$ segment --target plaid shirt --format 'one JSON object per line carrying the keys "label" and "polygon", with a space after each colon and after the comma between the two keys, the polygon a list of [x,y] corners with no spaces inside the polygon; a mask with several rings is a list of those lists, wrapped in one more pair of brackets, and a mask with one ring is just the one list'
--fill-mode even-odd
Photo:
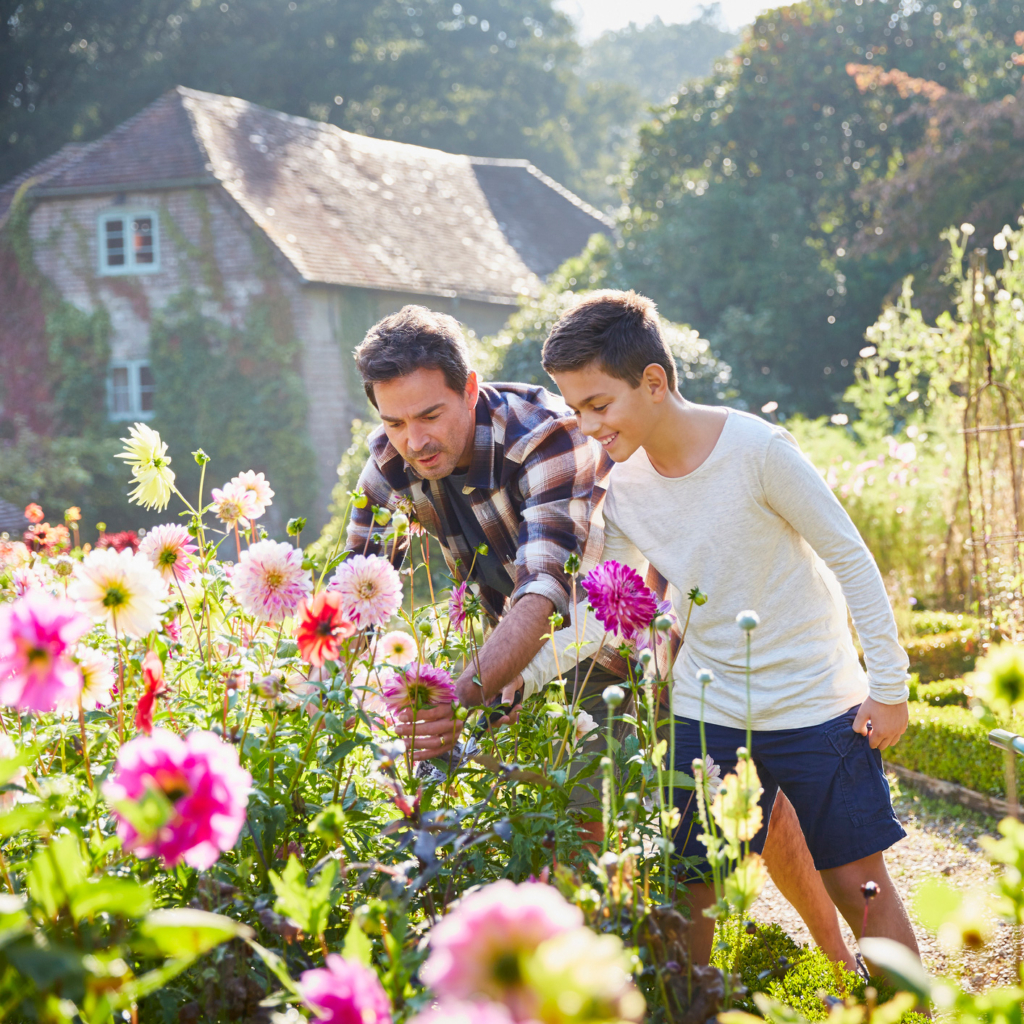
{"label": "plaid shirt", "polygon": [[[568,622],[571,584],[562,567],[571,554],[580,553],[583,573],[598,563],[603,545],[603,521],[599,511],[605,495],[605,480],[611,464],[597,444],[582,435],[566,405],[542,387],[502,383],[481,385],[477,406],[473,453],[464,488],[491,552],[497,555],[514,587],[510,598],[487,585],[480,585],[480,600],[495,621],[524,594],[536,593],[548,598]],[[354,552],[381,551],[372,536],[375,529],[371,505],[394,510],[411,502],[419,523],[438,540],[452,576],[462,581],[473,560],[473,549],[464,534],[441,481],[421,479],[388,440],[382,425],[369,436],[370,456],[358,482],[370,500],[365,508],[352,511],[346,547]],[[393,561],[400,567],[409,546],[405,536],[395,546]]]}

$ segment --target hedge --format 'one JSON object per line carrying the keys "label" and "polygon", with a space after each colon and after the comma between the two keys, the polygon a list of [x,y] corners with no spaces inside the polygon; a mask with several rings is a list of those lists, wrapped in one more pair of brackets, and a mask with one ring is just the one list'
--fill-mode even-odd
{"label": "hedge", "polygon": [[911,680],[909,685],[910,693],[909,700],[935,707],[942,706],[957,706],[965,708],[969,706],[969,700],[972,695],[971,689],[963,678],[939,681],[931,683],[920,683],[916,675]]}
{"label": "hedge", "polygon": [[979,652],[979,638],[971,629],[915,637],[905,645],[910,661],[910,671],[918,673],[921,682],[925,683],[943,679],[959,677],[974,669]]}
{"label": "hedge", "polygon": [[896,746],[885,749],[883,757],[888,761],[939,779],[959,784],[980,793],[1005,798],[1004,761],[1002,752],[987,742],[988,731],[968,709],[955,706],[934,707],[917,701],[910,701],[910,725]]}

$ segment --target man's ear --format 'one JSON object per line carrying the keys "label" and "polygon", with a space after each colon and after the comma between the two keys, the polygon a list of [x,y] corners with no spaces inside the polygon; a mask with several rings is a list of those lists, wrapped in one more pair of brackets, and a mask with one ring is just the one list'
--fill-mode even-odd
{"label": "man's ear", "polygon": [[475,409],[479,395],[479,381],[475,371],[470,370],[468,375],[464,394],[467,405],[470,409]]}
{"label": "man's ear", "polygon": [[654,402],[659,403],[667,397],[670,391],[667,374],[664,368],[659,364],[653,363],[645,367],[641,386],[646,390]]}

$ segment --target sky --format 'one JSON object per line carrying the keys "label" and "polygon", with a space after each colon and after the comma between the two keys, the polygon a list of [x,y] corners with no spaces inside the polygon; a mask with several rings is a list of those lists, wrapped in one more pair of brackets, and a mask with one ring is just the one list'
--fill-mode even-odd
{"label": "sky", "polygon": [[[556,0],[556,6],[575,20],[579,26],[582,40],[589,41],[607,30],[621,28],[632,21],[643,27],[658,15],[665,24],[690,21],[699,14],[701,4],[693,0],[629,0],[628,4],[620,0]],[[759,12],[779,5],[779,0],[773,3],[760,0],[721,0],[722,21],[725,27],[734,29],[750,23]]]}

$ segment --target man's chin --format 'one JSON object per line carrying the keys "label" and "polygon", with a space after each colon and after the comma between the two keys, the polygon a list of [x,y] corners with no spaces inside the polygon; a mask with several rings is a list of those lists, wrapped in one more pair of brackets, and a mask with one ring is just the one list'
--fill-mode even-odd
{"label": "man's chin", "polygon": [[453,467],[450,464],[450,460],[446,458],[443,453],[434,461],[427,466],[417,460],[412,463],[417,473],[424,479],[440,479],[450,475]]}

